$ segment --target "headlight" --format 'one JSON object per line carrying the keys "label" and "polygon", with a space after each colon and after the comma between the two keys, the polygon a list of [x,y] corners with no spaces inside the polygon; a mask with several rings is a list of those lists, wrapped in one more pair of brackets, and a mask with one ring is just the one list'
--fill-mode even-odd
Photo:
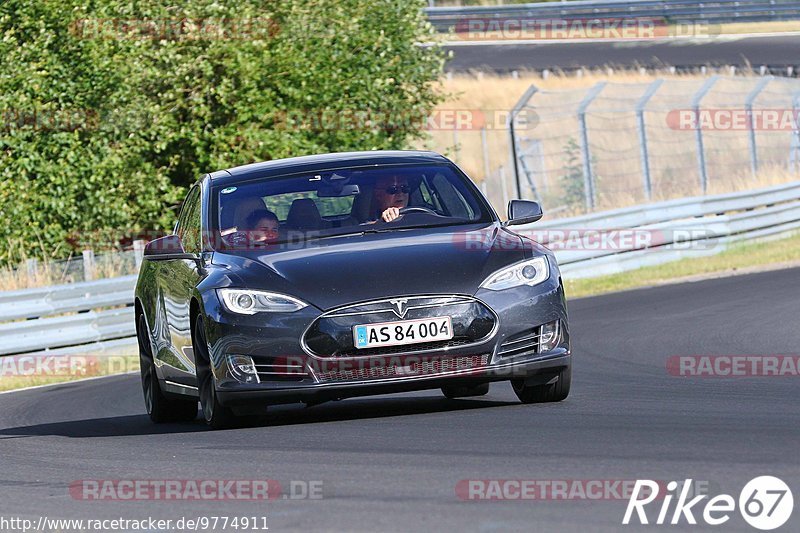
{"label": "headlight", "polygon": [[218,293],[226,308],[232,312],[242,314],[254,314],[260,312],[293,312],[301,309],[307,306],[305,302],[287,295],[263,291],[235,289],[218,289]]}
{"label": "headlight", "polygon": [[533,259],[527,260],[504,268],[492,274],[481,284],[481,288],[492,290],[501,290],[524,285],[534,286],[545,281],[549,278],[549,264],[546,256],[540,256]]}

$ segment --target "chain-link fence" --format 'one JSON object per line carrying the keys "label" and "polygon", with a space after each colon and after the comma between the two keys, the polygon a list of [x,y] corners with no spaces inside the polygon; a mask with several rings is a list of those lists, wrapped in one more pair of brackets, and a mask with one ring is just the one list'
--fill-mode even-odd
{"label": "chain-link fence", "polygon": [[96,255],[90,250],[64,260],[48,261],[41,261],[34,259],[29,259],[17,267],[9,267],[0,269],[0,291],[24,289],[42,286],[71,283],[123,276],[137,273],[143,256],[144,241],[138,241],[134,250],[102,253]]}
{"label": "chain-link fence", "polygon": [[[713,77],[691,80],[657,79],[651,83],[627,84],[600,82],[587,90],[541,91],[532,86],[516,106],[511,134],[514,144],[516,167],[510,171],[514,193],[572,213],[591,211],[687,196],[736,191],[800,178],[800,131],[798,127],[798,111],[800,107],[800,80],[770,77]],[[519,124],[519,117],[524,115],[526,124]]]}

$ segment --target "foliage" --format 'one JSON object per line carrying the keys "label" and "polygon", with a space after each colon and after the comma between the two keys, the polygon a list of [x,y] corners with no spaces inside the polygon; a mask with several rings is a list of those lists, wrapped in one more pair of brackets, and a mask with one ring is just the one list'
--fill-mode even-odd
{"label": "foliage", "polygon": [[63,256],[99,235],[124,235],[172,226],[175,209],[187,188],[203,173],[255,161],[330,151],[401,148],[420,135],[421,121],[410,118],[426,116],[441,97],[437,85],[445,57],[439,47],[421,47],[417,43],[428,40],[432,31],[420,9],[425,2],[393,0],[307,0],[279,1],[249,0],[223,5],[213,0],[128,2],[123,0],[84,2],[80,0],[4,0],[0,7],[0,213],[7,222],[0,231],[0,263],[15,263],[23,256]]}

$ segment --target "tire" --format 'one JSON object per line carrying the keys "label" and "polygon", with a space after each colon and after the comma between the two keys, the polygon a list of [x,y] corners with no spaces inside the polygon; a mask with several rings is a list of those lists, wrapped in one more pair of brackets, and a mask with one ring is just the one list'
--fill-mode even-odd
{"label": "tire", "polygon": [[571,385],[571,366],[560,372],[557,376],[558,378],[556,382],[552,384],[526,386],[523,379],[519,379],[511,380],[513,389],[519,400],[524,404],[558,402],[567,398],[569,394]]}
{"label": "tire", "polygon": [[156,373],[150,341],[147,337],[147,327],[144,315],[140,314],[137,320],[137,337],[139,348],[140,369],[143,394],[147,413],[153,423],[158,423],[184,421],[192,421],[197,417],[198,405],[196,400],[186,400],[166,397],[161,389],[160,383]]}
{"label": "tire", "polygon": [[200,405],[204,420],[209,427],[216,430],[236,426],[237,419],[231,409],[221,404],[216,393],[216,379],[211,368],[207,341],[202,316],[198,316],[195,323],[195,334],[193,340],[197,372]]}
{"label": "tire", "polygon": [[472,387],[464,386],[456,386],[442,387],[442,392],[447,399],[452,399],[466,397],[482,396],[487,394],[490,389],[490,383],[484,383]]}

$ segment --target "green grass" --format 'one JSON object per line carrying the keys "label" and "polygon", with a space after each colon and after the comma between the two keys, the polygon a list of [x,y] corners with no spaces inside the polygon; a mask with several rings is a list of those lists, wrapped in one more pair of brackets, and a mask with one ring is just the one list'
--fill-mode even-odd
{"label": "green grass", "polygon": [[593,278],[569,280],[568,274],[564,276],[565,289],[569,298],[589,296],[674,282],[685,278],[754,269],[771,265],[789,264],[800,260],[800,232],[786,238],[765,242],[743,243],[737,244],[716,255],[685,259],[650,267],[646,267],[626,272]]}

